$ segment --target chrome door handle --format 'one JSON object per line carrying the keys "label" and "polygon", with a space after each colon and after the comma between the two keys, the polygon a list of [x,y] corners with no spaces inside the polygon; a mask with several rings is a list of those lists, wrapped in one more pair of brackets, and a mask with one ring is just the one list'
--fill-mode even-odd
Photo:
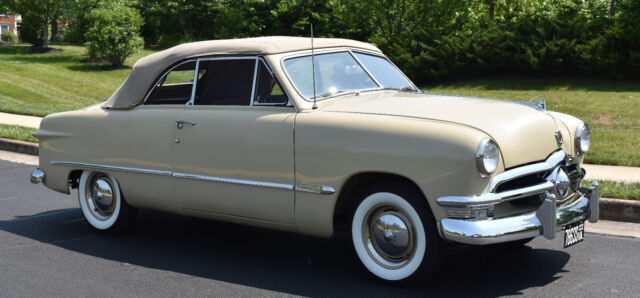
{"label": "chrome door handle", "polygon": [[197,125],[195,121],[185,120],[177,120],[176,122],[176,126],[178,129],[182,129],[184,124],[191,124],[193,126]]}

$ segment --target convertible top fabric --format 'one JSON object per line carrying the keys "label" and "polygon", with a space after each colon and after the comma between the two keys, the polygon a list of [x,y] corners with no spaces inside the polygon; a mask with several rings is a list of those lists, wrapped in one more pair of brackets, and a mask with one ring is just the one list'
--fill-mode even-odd
{"label": "convertible top fabric", "polygon": [[[150,86],[158,76],[170,66],[182,60],[190,58],[210,56],[228,55],[232,56],[245,55],[252,56],[284,53],[311,49],[311,38],[274,36],[253,38],[224,40],[213,40],[181,44],[166,50],[149,55],[137,61],[128,77],[109,99],[103,103],[103,108],[124,109],[131,108],[142,103]],[[380,52],[378,48],[370,44],[346,39],[320,38],[314,38],[314,48],[346,47],[357,48]]]}

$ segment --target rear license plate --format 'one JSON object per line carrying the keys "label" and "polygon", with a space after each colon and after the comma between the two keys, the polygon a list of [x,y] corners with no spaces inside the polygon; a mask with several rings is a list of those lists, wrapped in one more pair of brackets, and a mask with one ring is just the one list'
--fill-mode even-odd
{"label": "rear license plate", "polygon": [[564,227],[564,247],[566,248],[570,246],[574,245],[584,240],[584,221],[580,221]]}

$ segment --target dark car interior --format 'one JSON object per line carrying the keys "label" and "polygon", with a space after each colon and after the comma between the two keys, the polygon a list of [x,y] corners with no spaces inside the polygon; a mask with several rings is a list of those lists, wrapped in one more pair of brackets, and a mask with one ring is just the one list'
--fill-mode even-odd
{"label": "dark car interior", "polygon": [[[194,105],[225,105],[250,106],[254,77],[256,59],[228,59],[226,60],[200,60],[199,71],[194,100]],[[145,104],[160,105],[174,104],[178,105],[187,103],[191,97],[195,67],[195,62],[188,62],[173,69],[156,84]],[[288,98],[278,83],[262,61],[258,60],[256,91],[254,105],[284,105],[288,104]]]}

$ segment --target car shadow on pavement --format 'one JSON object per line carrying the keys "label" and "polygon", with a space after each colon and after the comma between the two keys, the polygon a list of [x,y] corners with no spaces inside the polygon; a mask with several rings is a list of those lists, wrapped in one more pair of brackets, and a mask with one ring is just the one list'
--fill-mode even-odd
{"label": "car shadow on pavement", "polygon": [[343,234],[328,240],[275,231],[197,219],[150,211],[140,211],[134,228],[126,234],[117,236],[94,232],[82,218],[81,211],[75,207],[0,222],[0,230],[91,256],[148,268],[168,271],[291,294],[309,296],[422,296],[426,295],[485,296],[514,295],[527,288],[544,286],[558,279],[571,256],[565,252],[545,249],[533,249],[529,246],[513,247],[487,247],[451,246],[448,250],[448,257],[437,275],[428,283],[409,286],[394,286],[381,282],[370,276],[360,264],[351,247],[350,239]]}

